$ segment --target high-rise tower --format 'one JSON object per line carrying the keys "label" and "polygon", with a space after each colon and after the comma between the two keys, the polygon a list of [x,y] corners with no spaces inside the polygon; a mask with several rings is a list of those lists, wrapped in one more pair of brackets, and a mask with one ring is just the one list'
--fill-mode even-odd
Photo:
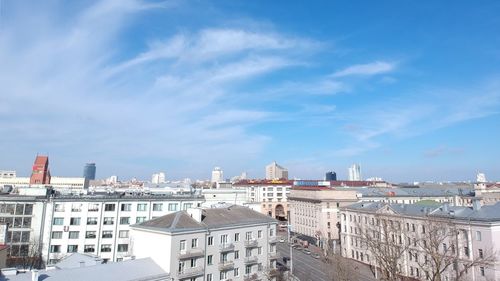
{"label": "high-rise tower", "polygon": [[49,168],[49,163],[48,156],[43,156],[37,155],[33,165],[32,172],[30,179],[30,184],[50,184],[50,180],[51,178]]}
{"label": "high-rise tower", "polygon": [[86,163],[84,167],[83,176],[85,179],[90,180],[95,180],[96,174],[96,167],[95,163]]}

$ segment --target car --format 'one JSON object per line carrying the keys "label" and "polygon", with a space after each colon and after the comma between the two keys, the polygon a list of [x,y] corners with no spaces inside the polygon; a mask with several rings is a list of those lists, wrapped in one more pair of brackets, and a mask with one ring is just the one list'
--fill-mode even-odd
{"label": "car", "polygon": [[292,247],[292,248],[297,249],[301,247],[300,245],[296,244],[295,243]]}
{"label": "car", "polygon": [[311,256],[316,259],[320,259],[320,255],[317,253],[312,253]]}
{"label": "car", "polygon": [[284,238],[280,238],[279,241],[280,243],[284,243],[285,241],[285,239]]}
{"label": "car", "polygon": [[311,251],[306,249],[301,250],[304,252],[302,253],[305,253],[307,255],[311,255]]}

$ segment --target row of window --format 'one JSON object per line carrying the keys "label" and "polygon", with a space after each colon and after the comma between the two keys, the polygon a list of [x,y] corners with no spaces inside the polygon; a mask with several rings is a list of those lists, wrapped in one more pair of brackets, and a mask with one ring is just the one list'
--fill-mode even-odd
{"label": "row of window", "polygon": [[[84,249],[83,252],[86,253],[95,253],[96,249],[95,245],[94,244],[90,244],[88,245],[84,245]],[[67,248],[67,253],[77,253],[79,248],[78,245],[68,245]],[[117,252],[128,252],[128,244],[118,244],[117,247]],[[110,244],[102,244],[101,247],[101,251],[99,252],[111,252],[112,250],[112,245]],[[61,245],[51,245],[50,250],[51,253],[61,253]]]}
{"label": "row of window", "polygon": [[[99,211],[100,203],[92,203],[88,205],[88,212],[95,212]],[[71,212],[78,212],[82,211],[83,204],[79,203],[73,203],[71,206]],[[120,206],[120,211],[132,211],[132,203],[121,203]],[[137,211],[148,211],[148,203],[139,203],[135,206]],[[104,204],[104,211],[116,211],[116,204],[112,203]],[[168,211],[178,211],[180,203],[168,203]],[[152,206],[153,211],[163,211],[163,207],[164,203],[153,203]],[[65,212],[65,204],[60,204],[55,204],[54,208],[56,212]],[[193,203],[184,203],[183,206],[184,211],[185,210],[193,207]]]}
{"label": "row of window", "polygon": [[[86,224],[89,225],[97,225],[98,223],[98,218],[96,217],[88,217],[87,220]],[[103,225],[113,225],[114,223],[114,217],[104,217],[103,221]],[[80,225],[81,223],[81,218],[79,217],[71,217],[70,220],[70,225]],[[129,217],[120,217],[119,222],[122,225],[127,225],[131,223],[131,218]],[[55,217],[53,220],[53,225],[64,225],[64,218],[60,217]],[[136,217],[135,223],[139,223],[143,222],[147,220],[147,217]],[[157,217],[153,217],[153,219],[155,218]]]}
{"label": "row of window", "polygon": [[[68,238],[71,239],[79,239],[80,237],[80,231],[69,231],[68,234]],[[51,238],[54,239],[62,239],[63,233],[62,231],[53,231],[51,234]],[[97,238],[96,231],[86,231],[85,234],[85,238],[88,239],[92,239]],[[120,230],[118,233],[118,237],[121,238],[129,238],[129,231],[127,230]],[[113,231],[102,231],[101,236],[103,238],[113,238]]]}
{"label": "row of window", "polygon": [[32,218],[30,217],[0,217],[0,224],[5,224],[9,226],[11,228],[30,228],[31,226]]}
{"label": "row of window", "polygon": [[8,204],[0,204],[0,213],[4,214],[17,215],[32,215],[33,213],[33,204],[19,204],[10,203]]}

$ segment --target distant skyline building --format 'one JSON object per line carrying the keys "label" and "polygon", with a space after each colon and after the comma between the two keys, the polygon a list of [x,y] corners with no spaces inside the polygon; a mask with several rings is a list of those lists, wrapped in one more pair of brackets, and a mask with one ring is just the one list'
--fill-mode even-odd
{"label": "distant skyline building", "polygon": [[152,176],[151,182],[154,184],[166,183],[166,177],[164,172],[157,172],[159,173],[154,173]]}
{"label": "distant skyline building", "polygon": [[16,171],[12,170],[0,170],[0,178],[16,178]]}
{"label": "distant skyline building", "polygon": [[335,181],[337,180],[337,176],[335,172],[334,171],[330,171],[326,173],[325,178],[326,181]]}
{"label": "distant skyline building", "polygon": [[266,178],[267,180],[280,179],[288,179],[288,170],[285,168],[279,165],[278,165],[276,161],[273,161],[272,163],[266,166]]}
{"label": "distant skyline building", "polygon": [[352,166],[348,168],[348,173],[349,177],[348,178],[349,181],[359,181],[363,178],[361,178],[361,174],[360,165],[358,164],[353,164]]}
{"label": "distant skyline building", "polygon": [[84,167],[83,176],[85,179],[90,180],[95,180],[96,176],[96,167],[95,163],[86,163]]}
{"label": "distant skyline building", "polygon": [[219,183],[224,181],[223,172],[223,170],[219,167],[215,167],[212,172],[211,181],[213,183]]}
{"label": "distant skyline building", "polygon": [[32,168],[32,173],[30,179],[30,184],[50,184],[51,177],[49,169],[49,161],[48,156],[37,155]]}

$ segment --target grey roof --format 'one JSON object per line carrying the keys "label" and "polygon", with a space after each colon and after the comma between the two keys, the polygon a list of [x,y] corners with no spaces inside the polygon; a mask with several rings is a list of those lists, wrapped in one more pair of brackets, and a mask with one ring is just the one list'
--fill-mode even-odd
{"label": "grey roof", "polygon": [[151,229],[167,232],[178,232],[187,231],[204,230],[227,226],[242,225],[265,223],[278,223],[275,219],[255,211],[249,208],[236,205],[230,205],[232,206],[221,208],[207,208],[202,210],[202,218],[200,223],[194,219],[185,211],[181,211],[167,215],[141,223],[133,225],[132,227]]}
{"label": "grey roof", "polygon": [[489,205],[483,206],[479,209],[475,210],[471,207],[459,206],[451,206],[448,204],[436,205],[435,203],[425,204],[395,204],[380,202],[360,202],[342,208],[346,209],[367,211],[371,212],[375,212],[388,205],[395,213],[403,215],[416,216],[443,217],[463,220],[478,221],[500,222],[500,202],[498,202],[494,205]]}
{"label": "grey roof", "polygon": [[[170,280],[169,275],[162,269],[150,258],[143,258],[145,259],[140,259],[83,267],[65,269],[43,270],[39,271],[39,281],[65,281],[69,280],[74,281],[102,280],[111,281],[157,281]],[[0,281],[31,281],[32,276],[30,272],[9,276],[0,276]]]}
{"label": "grey roof", "polygon": [[355,190],[360,193],[361,193],[363,197],[392,197],[396,196],[405,197],[438,197],[442,196],[467,195],[471,195],[474,189],[470,188],[446,188],[419,187],[415,188],[335,188],[342,191],[342,189],[349,190]]}

